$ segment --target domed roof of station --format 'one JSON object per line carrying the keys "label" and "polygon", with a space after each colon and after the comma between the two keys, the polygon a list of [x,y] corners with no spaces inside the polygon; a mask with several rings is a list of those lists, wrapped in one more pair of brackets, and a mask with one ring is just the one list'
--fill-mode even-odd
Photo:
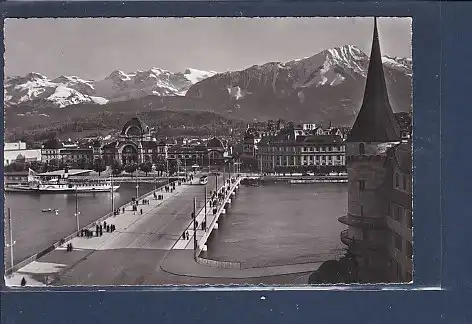
{"label": "domed roof of station", "polygon": [[144,123],[141,119],[137,117],[134,117],[126,123],[123,127],[122,130],[121,135],[126,136],[138,136],[148,134],[150,130],[149,126]]}
{"label": "domed roof of station", "polygon": [[206,146],[208,147],[206,148],[225,148],[225,147],[222,141],[219,139],[215,137],[214,137],[208,141]]}

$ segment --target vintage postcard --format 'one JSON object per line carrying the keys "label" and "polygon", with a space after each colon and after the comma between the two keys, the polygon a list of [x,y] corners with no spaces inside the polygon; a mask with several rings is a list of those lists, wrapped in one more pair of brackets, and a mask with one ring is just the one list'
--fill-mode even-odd
{"label": "vintage postcard", "polygon": [[372,17],[240,18],[131,18],[5,19],[5,69],[4,92],[5,134],[4,152],[5,226],[5,281],[8,286],[168,285],[243,284],[290,285],[361,283],[404,283],[413,281],[412,244],[412,35],[410,18]]}

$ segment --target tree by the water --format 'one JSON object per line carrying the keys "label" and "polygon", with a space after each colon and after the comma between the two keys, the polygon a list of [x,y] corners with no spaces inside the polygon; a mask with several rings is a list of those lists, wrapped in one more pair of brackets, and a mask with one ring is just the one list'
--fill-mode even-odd
{"label": "tree by the water", "polygon": [[152,163],[150,162],[144,162],[139,165],[139,169],[143,172],[145,172],[146,177],[150,171],[151,173],[152,169]]}
{"label": "tree by the water", "polygon": [[153,156],[153,161],[155,165],[156,171],[157,171],[162,175],[163,172],[166,171],[166,161],[164,157],[160,155],[156,154],[154,155]]}
{"label": "tree by the water", "polygon": [[112,164],[111,167],[113,176],[114,175],[119,175],[123,172],[123,168],[122,164],[115,160]]}
{"label": "tree by the water", "polygon": [[93,166],[94,171],[99,173],[99,176],[102,174],[100,173],[106,170],[106,166],[103,160],[104,159],[98,158],[96,159],[95,160]]}
{"label": "tree by the water", "polygon": [[130,174],[134,173],[137,169],[137,164],[133,163],[130,163],[125,165],[124,169],[126,173]]}

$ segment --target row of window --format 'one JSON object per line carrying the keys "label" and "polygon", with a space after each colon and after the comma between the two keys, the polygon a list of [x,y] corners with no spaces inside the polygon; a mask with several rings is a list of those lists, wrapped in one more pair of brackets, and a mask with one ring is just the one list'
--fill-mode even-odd
{"label": "row of window", "polygon": [[[179,158],[180,159],[195,159],[193,160],[200,159],[205,159],[208,157],[207,154],[199,155],[184,155],[170,154],[169,157],[171,159]],[[211,156],[212,160],[214,158],[220,158],[221,156],[217,154],[212,154]]]}
{"label": "row of window", "polygon": [[404,252],[408,259],[412,260],[413,250],[412,244],[409,240],[405,240],[405,250],[403,247],[403,240],[402,236],[394,231],[392,231],[392,239],[394,247],[400,252]]}
{"label": "row of window", "polygon": [[318,161],[307,163],[309,162],[299,163],[294,163],[290,164],[288,161],[284,161],[281,163],[277,163],[268,162],[263,162],[262,164],[264,168],[272,168],[275,166],[314,166],[325,166],[323,165],[330,166],[344,166],[344,163],[341,161],[336,161],[332,160],[334,161]]}
{"label": "row of window", "polygon": [[[301,147],[301,152],[344,152],[346,147],[342,146],[311,146],[309,147]],[[264,152],[300,152],[300,148],[294,147],[267,147],[261,146],[260,150]]]}
{"label": "row of window", "polygon": [[[345,147],[343,146],[326,147],[326,148],[322,146],[320,147],[319,148],[319,152],[341,152],[345,151]],[[317,147],[303,147],[302,150],[302,152],[318,152]]]}
{"label": "row of window", "polygon": [[324,160],[329,160],[333,159],[334,160],[339,159],[337,160],[342,160],[344,156],[342,155],[332,155],[334,156],[326,155],[328,156],[322,155],[309,155],[307,156],[301,156],[302,160],[319,160],[317,159]]}
{"label": "row of window", "polygon": [[403,224],[407,226],[410,230],[412,227],[412,217],[411,210],[402,206],[392,203],[390,203],[389,214],[389,215],[399,223],[403,225]]}
{"label": "row of window", "polygon": [[394,175],[394,188],[400,190],[405,191],[409,191],[409,176],[408,176],[405,174],[399,172],[395,172]]}
{"label": "row of window", "polygon": [[300,161],[300,160],[304,161],[305,160],[328,160],[326,161],[333,160],[343,160],[344,156],[342,155],[319,155],[297,156],[277,156],[263,155],[258,157],[259,159],[261,158],[264,160],[273,160],[271,159],[280,160],[292,160],[292,161],[296,160]]}

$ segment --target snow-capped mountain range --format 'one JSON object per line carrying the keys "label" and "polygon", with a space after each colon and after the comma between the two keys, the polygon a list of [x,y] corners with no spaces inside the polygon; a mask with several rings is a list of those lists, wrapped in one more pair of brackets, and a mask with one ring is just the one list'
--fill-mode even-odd
{"label": "snow-capped mountain range", "polygon": [[127,73],[118,70],[114,71],[102,80],[85,80],[75,76],[60,76],[52,80],[45,76],[33,72],[21,77],[8,77],[5,81],[5,107],[11,107],[16,105],[29,104],[63,107],[81,103],[88,103],[105,104],[111,101],[121,101],[144,97],[149,95],[166,96],[183,96],[192,85],[217,73],[212,71],[203,71],[189,68],[182,72],[174,73],[158,68],[151,68],[150,70]]}
{"label": "snow-capped mountain range", "polygon": [[[281,118],[322,120],[331,116],[344,116],[337,119],[338,123],[349,124],[359,109],[368,68],[369,57],[357,47],[353,44],[325,50],[312,56],[283,63],[279,62],[271,62],[261,65],[254,65],[244,70],[220,73],[191,86],[185,95],[190,98],[198,98],[210,103],[212,107],[217,107],[216,111],[248,119]],[[409,111],[411,104],[412,59],[383,56],[385,76],[393,111]]]}
{"label": "snow-capped mountain range", "polygon": [[[185,109],[208,110],[230,117],[242,118],[247,120],[262,119],[313,120],[317,122],[330,121],[339,125],[348,125],[352,123],[360,106],[362,99],[369,61],[369,56],[352,44],[325,50],[312,56],[285,62],[270,62],[260,65],[255,65],[243,70],[219,73],[191,69],[175,73],[157,68],[129,73],[116,70],[102,80],[84,80],[77,77],[63,76],[51,80],[37,73],[31,73],[23,77],[6,78],[5,83],[5,106],[12,108],[16,107],[22,109],[9,109],[11,115],[37,115],[43,113],[40,108],[49,108],[47,114],[56,115],[51,109],[73,105],[83,114],[95,113],[109,109],[150,110],[161,109],[176,110]],[[383,56],[384,69],[390,100],[394,112],[409,112],[412,104],[412,62],[410,58],[404,58]]]}

